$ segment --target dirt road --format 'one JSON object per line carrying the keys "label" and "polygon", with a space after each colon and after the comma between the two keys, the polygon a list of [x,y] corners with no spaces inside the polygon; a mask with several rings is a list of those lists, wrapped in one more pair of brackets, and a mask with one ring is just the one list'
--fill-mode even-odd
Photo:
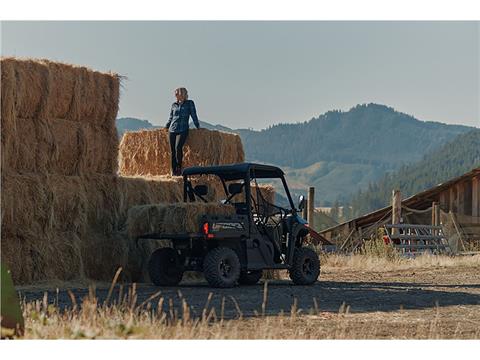
{"label": "dirt road", "polygon": [[[160,290],[164,308],[168,311],[171,304],[180,313],[183,298],[188,303],[192,315],[200,316],[206,305],[210,292],[212,295],[207,309],[214,308],[217,315],[223,310],[224,318],[236,318],[241,314],[245,317],[264,312],[269,315],[275,315],[281,312],[290,313],[293,305],[302,313],[308,313],[315,309],[322,312],[338,312],[341,307],[345,310],[348,305],[350,313],[365,314],[376,312],[391,312],[415,310],[426,310],[434,308],[447,308],[452,311],[466,307],[480,310],[480,269],[474,268],[439,268],[377,272],[342,269],[328,269],[322,272],[319,282],[312,286],[293,286],[289,280],[277,280],[268,282],[267,294],[264,294],[264,284],[226,289],[213,289],[204,282],[185,281],[181,286],[160,288],[147,284],[137,284],[137,304],[141,303]],[[60,307],[70,307],[72,302],[66,290],[61,288],[58,293],[51,288],[48,292],[48,302],[58,302]],[[37,287],[18,287],[22,297],[29,301],[43,298],[45,290]],[[96,294],[100,302],[104,301],[108,292],[107,283],[96,288]],[[88,294],[88,288],[71,288],[78,302]],[[118,299],[119,293],[125,294],[128,285],[124,285],[122,290],[117,286],[112,299]],[[475,319],[470,319],[480,325],[480,315]],[[152,301],[153,306],[157,305],[159,297]]]}

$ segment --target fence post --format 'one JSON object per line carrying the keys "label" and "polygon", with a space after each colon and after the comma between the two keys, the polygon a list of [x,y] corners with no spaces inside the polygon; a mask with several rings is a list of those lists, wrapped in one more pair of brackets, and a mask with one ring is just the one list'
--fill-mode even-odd
{"label": "fence post", "polygon": [[476,222],[480,222],[480,176],[477,176],[472,179],[472,216]]}
{"label": "fence post", "polygon": [[307,202],[308,207],[307,220],[310,228],[314,228],[314,203],[315,205],[314,196],[314,187],[309,187],[308,196],[308,204]]}
{"label": "fence post", "polygon": [[305,199],[304,206],[302,210],[302,215],[303,219],[307,220],[308,218],[308,199]]}
{"label": "fence post", "polygon": [[[392,223],[393,225],[398,224],[400,223],[401,217],[401,203],[402,201],[401,194],[400,190],[393,190],[392,193]],[[393,228],[395,229],[392,229],[392,234],[398,234],[398,229]]]}
{"label": "fence post", "polygon": [[[432,201],[432,219],[431,224],[434,226],[439,226],[440,224],[440,208],[439,203],[434,201],[433,203]],[[433,235],[437,235],[439,234],[437,230],[433,230]]]}

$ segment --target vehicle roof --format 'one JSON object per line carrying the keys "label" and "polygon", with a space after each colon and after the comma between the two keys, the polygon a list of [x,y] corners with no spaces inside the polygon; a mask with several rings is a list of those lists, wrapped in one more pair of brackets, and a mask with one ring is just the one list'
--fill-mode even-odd
{"label": "vehicle roof", "polygon": [[279,168],[274,166],[254,163],[238,163],[236,164],[209,166],[197,166],[185,168],[182,172],[182,175],[217,175],[227,180],[243,179],[248,172],[250,172],[251,177],[260,178],[275,178],[283,176],[284,172]]}

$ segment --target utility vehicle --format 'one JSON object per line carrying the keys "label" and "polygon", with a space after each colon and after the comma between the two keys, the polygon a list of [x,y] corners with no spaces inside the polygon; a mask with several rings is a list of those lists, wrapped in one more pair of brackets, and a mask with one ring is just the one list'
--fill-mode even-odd
{"label": "utility vehicle", "polygon": [[[235,215],[201,215],[197,233],[171,234],[146,234],[139,238],[150,239],[167,239],[171,241],[171,247],[165,247],[155,250],[149,259],[148,268],[151,280],[154,284],[171,286],[176,285],[181,281],[184,271],[202,271],[210,286],[223,288],[236,286],[237,284],[250,285],[257,283],[261,279],[263,270],[270,269],[287,269],[294,284],[305,285],[313,284],[318,278],[320,271],[319,258],[315,251],[305,245],[308,234],[318,235],[309,228],[307,223],[298,213],[304,206],[305,201],[303,196],[299,197],[298,210],[294,205],[283,171],[279,167],[252,163],[242,163],[229,165],[200,167],[190,167],[183,170],[184,202],[206,201],[209,190],[207,185],[192,185],[192,179],[199,176],[218,177],[225,192],[225,198],[222,203],[232,205],[235,210]],[[256,180],[262,179],[277,179],[282,184],[289,206],[280,206],[266,200]]]}

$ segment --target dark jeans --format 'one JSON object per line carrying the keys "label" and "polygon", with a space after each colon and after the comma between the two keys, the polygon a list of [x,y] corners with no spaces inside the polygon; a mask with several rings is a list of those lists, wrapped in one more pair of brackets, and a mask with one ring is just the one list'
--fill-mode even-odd
{"label": "dark jeans", "polygon": [[176,175],[180,175],[179,171],[180,171],[182,165],[183,149],[186,140],[188,135],[188,131],[178,133],[174,133],[170,132],[169,137],[171,153],[171,159],[172,173]]}

